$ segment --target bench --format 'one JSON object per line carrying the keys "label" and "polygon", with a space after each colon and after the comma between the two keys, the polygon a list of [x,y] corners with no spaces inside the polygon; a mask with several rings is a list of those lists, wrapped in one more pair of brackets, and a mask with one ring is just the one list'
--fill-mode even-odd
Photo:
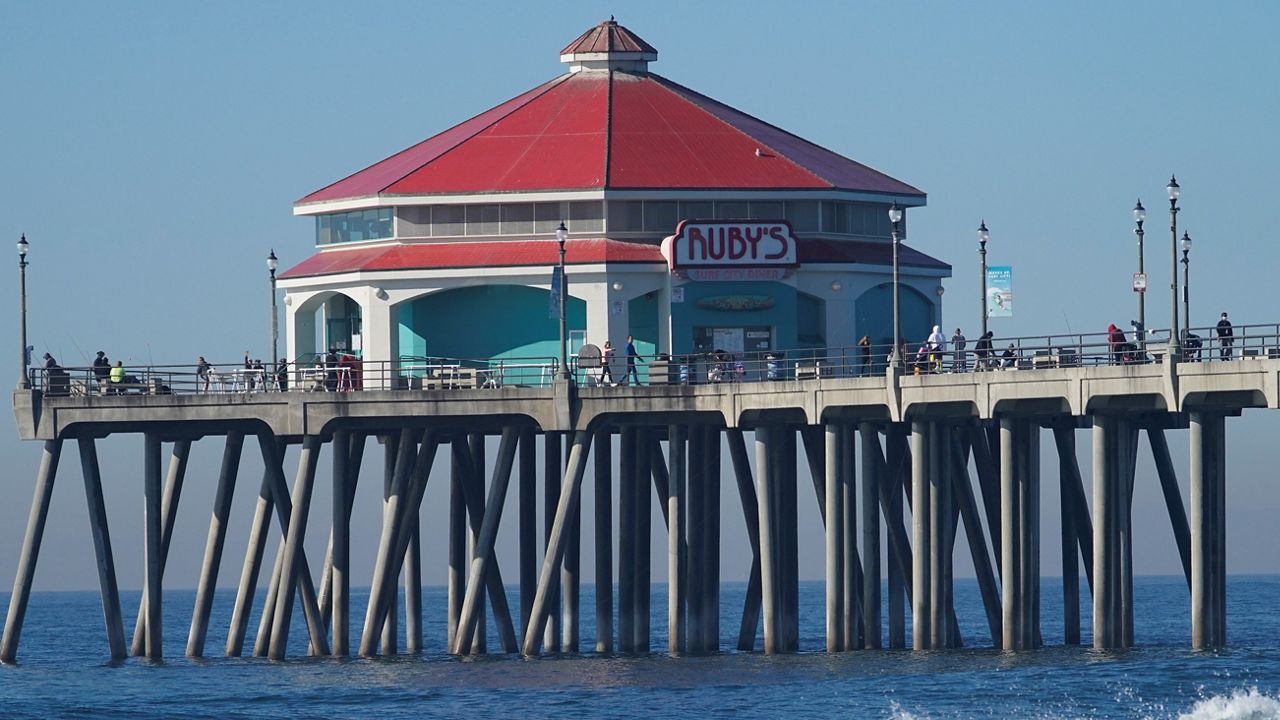
{"label": "bench", "polygon": [[807,363],[796,362],[794,367],[795,377],[796,380],[808,380],[817,379],[823,376],[821,362]]}
{"label": "bench", "polygon": [[1047,350],[1037,350],[1031,360],[1032,369],[1049,369],[1059,367],[1059,356]]}

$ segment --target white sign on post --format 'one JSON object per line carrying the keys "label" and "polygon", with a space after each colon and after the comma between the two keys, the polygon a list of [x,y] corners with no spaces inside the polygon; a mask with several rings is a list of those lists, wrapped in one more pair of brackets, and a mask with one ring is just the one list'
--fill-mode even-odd
{"label": "white sign on post", "polygon": [[684,286],[671,287],[671,303],[684,303]]}
{"label": "white sign on post", "polygon": [[1132,288],[1134,292],[1144,293],[1147,288],[1147,277],[1146,273],[1136,272],[1132,276]]}

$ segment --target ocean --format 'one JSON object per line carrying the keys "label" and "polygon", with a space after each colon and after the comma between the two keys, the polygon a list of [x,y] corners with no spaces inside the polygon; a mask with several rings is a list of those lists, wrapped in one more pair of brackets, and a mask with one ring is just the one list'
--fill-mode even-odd
{"label": "ocean", "polygon": [[[305,658],[306,633],[299,614],[291,633],[291,660],[221,657],[234,592],[218,592],[205,660],[183,658],[194,591],[165,590],[165,661],[157,663],[136,659],[110,663],[97,592],[35,593],[31,599],[17,665],[0,667],[0,718],[325,718],[524,717],[537,718],[682,717],[909,718],[1280,718],[1280,576],[1230,577],[1228,591],[1228,649],[1216,653],[1189,650],[1189,595],[1183,577],[1135,578],[1135,650],[1103,652],[1063,645],[1061,580],[1042,580],[1042,650],[1010,654],[991,649],[976,582],[958,579],[955,596],[965,649],[918,653],[902,650],[824,654],[823,583],[801,584],[801,654],[776,656],[733,651],[745,585],[727,582],[722,589],[722,652],[713,656],[672,658],[657,650],[665,648],[665,586],[654,585],[652,654],[603,657],[588,653],[530,659],[499,655],[462,659],[445,654],[444,589],[424,590],[424,653],[384,659]],[[590,583],[582,587],[582,648],[594,648],[593,603]],[[137,610],[138,592],[123,593],[127,637]],[[353,639],[363,622],[364,592],[353,591]],[[1083,580],[1082,633],[1088,643],[1090,606]],[[490,622],[489,648],[500,648]],[[519,594],[509,587],[513,610]]]}

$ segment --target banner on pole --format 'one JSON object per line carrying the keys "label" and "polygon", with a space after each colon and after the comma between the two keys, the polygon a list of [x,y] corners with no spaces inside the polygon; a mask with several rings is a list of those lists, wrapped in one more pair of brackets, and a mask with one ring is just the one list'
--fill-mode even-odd
{"label": "banner on pole", "polygon": [[561,315],[561,307],[560,302],[562,278],[561,267],[555,266],[553,270],[550,289],[549,308],[549,318],[558,320]]}
{"label": "banner on pole", "polygon": [[987,271],[986,311],[989,318],[1004,317],[1013,317],[1012,266],[989,266]]}

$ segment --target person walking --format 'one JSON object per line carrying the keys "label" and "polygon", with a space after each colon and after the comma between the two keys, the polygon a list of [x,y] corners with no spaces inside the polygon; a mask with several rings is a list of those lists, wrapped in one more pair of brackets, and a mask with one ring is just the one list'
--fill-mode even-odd
{"label": "person walking", "polygon": [[967,369],[966,346],[967,340],[962,333],[960,328],[956,328],[955,332],[951,340],[954,353],[953,372],[965,372]]}
{"label": "person walking", "polygon": [[1231,360],[1233,355],[1233,347],[1234,338],[1233,327],[1228,318],[1228,314],[1223,312],[1216,326],[1216,331],[1220,345],[1220,355],[1222,360]]}
{"label": "person walking", "polygon": [[615,350],[610,341],[606,340],[603,346],[601,360],[602,365],[601,370],[601,386],[607,382],[610,386],[615,386],[616,382],[612,375],[611,364],[615,354]]}
{"label": "person walking", "polygon": [[211,381],[210,376],[211,366],[203,356],[199,356],[196,363],[197,386],[200,392],[209,393],[211,388]]}
{"label": "person walking", "polygon": [[871,364],[871,352],[869,335],[864,335],[857,342],[858,350],[859,365],[856,374],[862,376],[869,375],[872,373]]}
{"label": "person walking", "polygon": [[637,386],[641,385],[636,365],[636,361],[645,362],[643,358],[637,353],[634,343],[633,336],[627,335],[625,348],[626,358],[626,374],[624,377],[624,384],[629,384],[633,376],[634,381]]}

